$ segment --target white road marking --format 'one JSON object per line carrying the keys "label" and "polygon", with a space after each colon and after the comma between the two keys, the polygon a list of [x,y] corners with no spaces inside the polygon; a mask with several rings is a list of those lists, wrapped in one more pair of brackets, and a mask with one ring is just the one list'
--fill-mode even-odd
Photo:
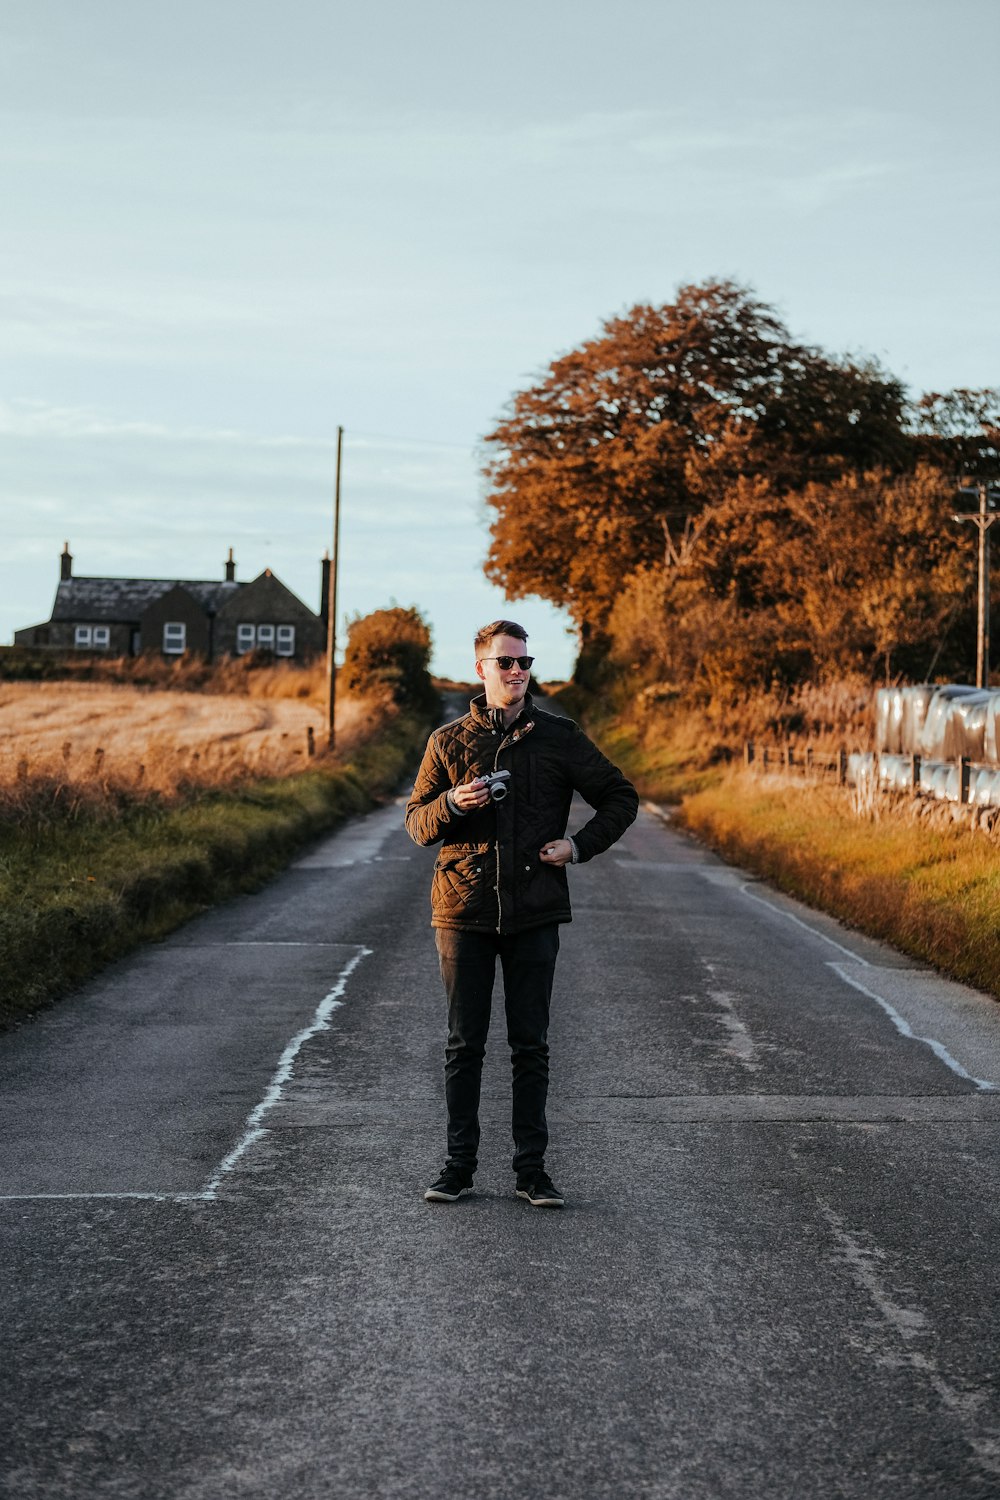
{"label": "white road marking", "polygon": [[328,1029],[330,1018],[335,1010],[341,1007],[348,979],[363,959],[374,951],[362,944],[341,970],[334,985],[320,1003],[310,1023],[289,1041],[283,1051],[263,1097],[246,1119],[244,1133],[234,1147],[218,1165],[202,1190],[190,1192],[158,1192],[154,1191],[30,1193],[0,1194],[0,1202],[19,1201],[54,1201],[80,1199],[109,1200],[142,1200],[167,1202],[216,1201],[220,1186],[252,1145],[268,1133],[262,1123],[267,1114],[281,1099],[284,1087],[291,1077],[295,1060],[303,1045],[319,1032]]}
{"label": "white road marking", "polygon": [[201,1192],[185,1193],[174,1193],[145,1191],[99,1192],[53,1192],[8,1194],[0,1195],[0,1201],[36,1201],[91,1200],[136,1200],[170,1202],[200,1200],[204,1196]]}
{"label": "white road marking", "polygon": [[959,1423],[963,1437],[985,1471],[992,1475],[1000,1474],[1000,1431],[994,1423],[984,1431],[982,1417],[991,1410],[985,1391],[960,1390],[948,1381],[931,1355],[913,1347],[915,1341],[926,1337],[931,1331],[927,1317],[919,1308],[906,1306],[895,1299],[878,1270],[879,1263],[886,1260],[885,1252],[877,1246],[866,1247],[829,1205],[817,1198],[817,1206],[830,1227],[843,1259],[856,1283],[868,1296],[886,1325],[892,1330],[902,1346],[894,1359],[927,1379],[943,1405]]}
{"label": "white road marking", "polygon": [[[975,1077],[959,1062],[943,1043],[933,1037],[917,1035],[910,1024],[891,1002],[848,974],[841,963],[829,961],[828,966],[846,983],[878,1004],[890,1018],[901,1035],[927,1046],[951,1071],[983,1092],[1000,1092],[1000,1083]],[[878,966],[834,939],[816,927],[757,893],[747,881],[739,886],[742,894],[834,948],[854,964],[875,974],[879,972]],[[730,1031],[732,1038],[731,1050],[752,1069],[754,1065],[754,1042],[736,1014],[731,997],[721,991],[711,991],[711,996],[723,1009],[720,1019]],[[659,869],[672,872],[681,867],[664,863]],[[694,873],[703,874],[705,870],[693,865]],[[644,863],[618,860],[619,865]],[[657,868],[647,861],[646,868]]]}
{"label": "white road marking", "polygon": [[854,962],[867,967],[873,967],[867,960],[830,937],[817,928],[799,918],[790,912],[754,893],[749,884],[743,884],[740,888],[742,894],[764,906],[774,914],[783,917],[818,938],[836,948]]}
{"label": "white road marking", "polygon": [[[750,1071],[759,1071],[759,1065],[755,1043],[749,1030],[738,1014],[736,1007],[737,998],[728,991],[714,987],[707,990],[708,997],[721,1009],[717,1018],[729,1035],[729,1042],[726,1050],[732,1054]],[[716,965],[707,959],[702,961],[713,982],[716,977]]]}
{"label": "white road marking", "polygon": [[321,1002],[310,1024],[289,1041],[280,1057],[278,1065],[263,1098],[247,1118],[244,1134],[234,1148],[222,1161],[200,1195],[206,1201],[215,1200],[220,1183],[233,1169],[249,1147],[267,1133],[260,1122],[281,1098],[284,1086],[290,1078],[295,1059],[302,1046],[319,1032],[327,1029],[332,1012],[341,1006],[347,980],[364,957],[369,956],[373,950],[362,946],[342,969],[334,986]]}
{"label": "white road marking", "polygon": [[928,1046],[939,1059],[958,1076],[972,1083],[978,1089],[985,1092],[997,1091],[997,1083],[976,1078],[956,1060],[944,1045],[935,1038],[917,1035],[909,1023],[889,1001],[850,976],[845,970],[843,965],[831,960],[828,965],[843,981],[878,1004],[890,1018],[900,1035]]}
{"label": "white road marking", "polygon": [[368,863],[381,856],[381,851],[388,838],[400,831],[400,820],[394,806],[387,806],[352,823],[328,836],[311,852],[294,863],[292,868],[300,870],[346,868],[359,863]]}

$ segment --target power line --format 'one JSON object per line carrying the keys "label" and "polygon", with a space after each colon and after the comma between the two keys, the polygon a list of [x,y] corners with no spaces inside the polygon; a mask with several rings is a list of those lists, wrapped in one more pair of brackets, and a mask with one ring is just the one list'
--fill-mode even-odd
{"label": "power line", "polygon": [[450,449],[458,451],[472,452],[481,440],[477,438],[470,443],[459,443],[448,440],[439,440],[431,438],[416,438],[407,436],[368,432],[351,428],[353,436],[365,439],[399,444],[409,446],[426,446]]}

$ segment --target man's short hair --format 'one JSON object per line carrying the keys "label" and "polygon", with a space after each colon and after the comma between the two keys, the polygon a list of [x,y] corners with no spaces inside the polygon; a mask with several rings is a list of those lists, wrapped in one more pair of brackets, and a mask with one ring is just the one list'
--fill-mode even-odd
{"label": "man's short hair", "polygon": [[474,646],[477,660],[484,655],[492,641],[498,636],[505,635],[527,642],[528,636],[526,631],[520,624],[508,619],[500,619],[486,625],[479,629],[475,637]]}

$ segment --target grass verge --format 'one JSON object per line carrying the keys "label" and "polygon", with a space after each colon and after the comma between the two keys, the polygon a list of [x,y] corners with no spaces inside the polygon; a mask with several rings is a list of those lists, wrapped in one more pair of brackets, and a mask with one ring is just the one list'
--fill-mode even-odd
{"label": "grass verge", "polygon": [[730,771],[708,787],[685,796],[675,815],[677,821],[735,863],[762,875],[779,888],[963,982],[1000,997],[1000,854],[994,841],[960,823],[938,828],[911,820],[903,810],[870,819],[858,815],[851,791],[833,786],[789,787],[764,781],[742,771]]}
{"label": "grass verge", "polygon": [[[620,765],[645,797],[675,805],[674,819],[734,863],[758,874],[791,895],[961,981],[1000,997],[1000,851],[995,840],[961,822],[933,825],[915,818],[910,803],[875,805],[867,815],[857,809],[853,791],[835,786],[763,780],[726,761],[737,752],[740,734],[761,732],[762,709],[750,705],[729,743],[705,715],[674,704],[658,706],[652,714],[633,703],[602,708],[599,698],[571,686],[556,696],[569,713],[581,719],[607,755]],[[852,684],[839,697],[848,699],[848,714],[839,701],[816,706],[815,723],[833,742],[863,733],[857,688]]]}
{"label": "grass verge", "polygon": [[256,888],[284,867],[298,849],[351,814],[361,812],[396,786],[421,749],[429,727],[421,718],[404,714],[389,720],[382,732],[358,748],[349,764],[317,768],[286,777],[239,783],[224,789],[195,790],[178,806],[147,800],[123,801],[108,814],[46,820],[9,820],[0,826],[0,1027],[6,1027],[64,993],[145,940],[159,938],[196,913],[236,893]]}
{"label": "grass verge", "polygon": [[727,749],[718,742],[704,716],[690,710],[666,709],[657,714],[644,713],[628,702],[623,708],[613,703],[604,704],[598,696],[585,693],[572,683],[549,694],[551,700],[581,724],[609,758],[623,770],[643,796],[663,802],[678,803],[684,795],[717,784],[725,772]]}

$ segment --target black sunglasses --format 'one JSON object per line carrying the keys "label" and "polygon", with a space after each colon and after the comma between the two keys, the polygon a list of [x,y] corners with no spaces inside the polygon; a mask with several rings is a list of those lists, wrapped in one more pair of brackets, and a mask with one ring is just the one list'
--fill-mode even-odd
{"label": "black sunglasses", "polygon": [[499,668],[504,671],[510,670],[516,661],[521,670],[526,671],[530,669],[535,658],[528,655],[515,657],[507,655],[483,658],[481,660],[493,660],[497,662]]}

